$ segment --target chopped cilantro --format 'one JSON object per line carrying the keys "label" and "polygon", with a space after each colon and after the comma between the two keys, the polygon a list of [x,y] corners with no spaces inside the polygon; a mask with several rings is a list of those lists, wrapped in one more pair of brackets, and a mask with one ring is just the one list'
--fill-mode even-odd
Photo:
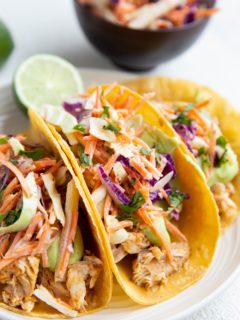
{"label": "chopped cilantro", "polygon": [[1,190],[0,193],[0,201],[2,201],[4,190]]}
{"label": "chopped cilantro", "polygon": [[7,227],[8,226],[9,226],[16,222],[19,218],[22,210],[22,208],[18,208],[14,210],[11,210],[6,214],[2,220],[4,220],[4,221]]}
{"label": "chopped cilantro", "polygon": [[87,132],[86,131],[86,127],[87,129],[86,124],[82,124],[80,123],[76,125],[75,125],[73,129],[77,130],[83,133]]}
{"label": "chopped cilantro", "polygon": [[120,133],[121,130],[122,129],[116,126],[111,123],[107,124],[109,125],[104,125],[103,128],[104,130],[108,130],[112,131],[116,134]]}
{"label": "chopped cilantro", "polygon": [[228,142],[227,141],[224,136],[219,136],[216,141],[216,144],[224,149],[226,148]]}
{"label": "chopped cilantro", "polygon": [[130,182],[131,185],[134,185],[136,181],[136,179],[135,178],[131,178],[129,182]]}
{"label": "chopped cilantro", "polygon": [[198,156],[206,155],[206,149],[205,151],[204,147],[200,147],[198,151]]}
{"label": "chopped cilantro", "polygon": [[215,164],[215,167],[219,167],[218,168],[222,166],[224,164],[228,162],[227,151],[227,149],[225,149],[225,150],[221,157],[219,157],[221,158],[217,160]]}
{"label": "chopped cilantro", "polygon": [[173,191],[169,196],[170,204],[171,208],[179,208],[182,204],[184,200],[188,198],[188,195],[185,193],[181,192],[177,190],[178,191]]}
{"label": "chopped cilantro", "polygon": [[79,144],[78,146],[78,150],[79,158],[81,163],[84,168],[90,165],[91,163],[91,161],[90,156],[84,153],[84,149],[83,145]]}
{"label": "chopped cilantro", "polygon": [[16,159],[10,159],[9,161],[13,164],[18,164],[18,160]]}
{"label": "chopped cilantro", "polygon": [[145,202],[145,200],[140,191],[137,191],[134,195],[132,200],[130,204],[128,205],[120,205],[120,209],[130,217],[134,214],[134,212],[138,210],[138,209],[142,207],[142,206]]}
{"label": "chopped cilantro", "polygon": [[42,159],[45,155],[45,151],[40,149],[38,149],[36,150],[30,151],[20,150],[19,154],[27,157],[32,159],[36,161]]}
{"label": "chopped cilantro", "polygon": [[109,110],[110,107],[108,106],[103,106],[103,112],[101,118],[105,119],[110,117]]}
{"label": "chopped cilantro", "polygon": [[186,105],[184,110],[181,112],[179,114],[176,119],[175,119],[171,122],[174,124],[180,124],[191,125],[193,120],[189,118],[188,113],[188,111],[192,109],[194,105],[195,104],[188,104]]}
{"label": "chopped cilantro", "polygon": [[141,154],[144,155],[149,155],[150,153],[150,151],[142,147],[140,150]]}
{"label": "chopped cilantro", "polygon": [[6,137],[2,138],[0,138],[0,145],[7,144],[8,142],[8,138]]}

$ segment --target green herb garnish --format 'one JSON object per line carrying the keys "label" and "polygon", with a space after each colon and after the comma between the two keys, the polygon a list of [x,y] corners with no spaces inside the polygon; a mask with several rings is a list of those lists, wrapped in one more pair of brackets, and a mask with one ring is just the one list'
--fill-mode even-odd
{"label": "green herb garnish", "polygon": [[109,108],[111,107],[107,106],[103,106],[103,112],[101,118],[105,119],[110,117]]}
{"label": "green herb garnish", "polygon": [[4,219],[1,219],[5,222],[6,226],[9,226],[16,222],[19,218],[22,210],[22,208],[18,208],[14,210],[10,210],[4,217]]}
{"label": "green herb garnish", "polygon": [[109,125],[104,125],[103,128],[104,130],[108,130],[112,131],[116,134],[120,133],[121,130],[122,129],[116,126],[111,123],[107,124]]}
{"label": "green herb garnish", "polygon": [[188,111],[192,109],[194,106],[194,104],[190,104],[190,103],[186,105],[184,110],[183,111],[179,113],[178,117],[171,122],[174,124],[180,124],[191,125],[193,121],[193,120],[189,118],[188,113]]}
{"label": "green herb garnish", "polygon": [[129,182],[130,182],[131,185],[134,185],[136,181],[136,179],[135,178],[131,178]]}
{"label": "green herb garnish", "polygon": [[78,146],[78,150],[79,158],[81,163],[84,168],[88,167],[91,163],[91,161],[90,156],[84,153],[84,146],[80,144]]}
{"label": "green herb garnish", "polygon": [[45,155],[45,151],[40,149],[32,151],[30,151],[20,150],[19,154],[27,157],[32,159],[36,161],[42,159]]}
{"label": "green herb garnish", "polygon": [[149,155],[150,153],[150,151],[142,147],[140,150],[141,154],[144,155]]}
{"label": "green herb garnish", "polygon": [[2,201],[3,197],[4,190],[0,191],[0,201]]}
{"label": "green herb garnish", "polygon": [[220,158],[219,160],[218,158],[216,165],[215,163],[215,167],[219,167],[218,168],[222,166],[224,164],[228,162],[227,151],[227,149],[225,149],[225,150],[221,157]]}
{"label": "green herb garnish", "polygon": [[169,196],[170,203],[170,207],[176,209],[174,208],[179,208],[182,204],[184,200],[188,198],[188,195],[185,193],[181,192],[177,190],[178,191],[173,191]]}
{"label": "green herb garnish", "polygon": [[8,138],[4,137],[5,138],[0,138],[0,145],[7,144],[8,142]]}
{"label": "green herb garnish", "polygon": [[86,124],[82,124],[80,123],[76,125],[75,125],[73,129],[77,130],[83,133],[85,133],[87,128]]}
{"label": "green herb garnish", "polygon": [[216,144],[224,149],[225,149],[228,143],[225,137],[223,136],[219,136],[216,141]]}
{"label": "green herb garnish", "polygon": [[132,200],[130,204],[128,205],[120,205],[120,209],[124,212],[130,215],[131,215],[140,208],[141,208],[144,203],[145,203],[145,199],[143,197],[141,192],[139,191],[137,191],[134,195]]}
{"label": "green herb garnish", "polygon": [[10,159],[9,162],[11,162],[13,164],[18,164],[18,160],[16,159]]}

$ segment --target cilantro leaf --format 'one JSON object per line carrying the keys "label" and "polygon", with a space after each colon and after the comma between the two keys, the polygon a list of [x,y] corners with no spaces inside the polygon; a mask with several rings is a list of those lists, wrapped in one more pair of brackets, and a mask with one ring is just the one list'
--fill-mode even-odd
{"label": "cilantro leaf", "polygon": [[119,206],[122,211],[130,216],[136,211],[140,208],[142,207],[142,206],[145,202],[145,200],[140,191],[137,191],[134,195],[132,200],[130,204],[128,205],[121,205]]}
{"label": "cilantro leaf", "polygon": [[225,149],[225,150],[221,157],[219,157],[221,158],[217,160],[215,164],[215,167],[219,167],[218,168],[222,166],[224,164],[228,162],[227,151],[227,149]]}
{"label": "cilantro leaf", "polygon": [[105,119],[110,117],[109,108],[111,107],[107,106],[103,106],[103,112],[101,118]]}
{"label": "cilantro leaf", "polygon": [[216,141],[216,144],[224,149],[225,149],[228,143],[225,137],[223,136],[219,136]]}
{"label": "cilantro leaf", "polygon": [[86,124],[82,124],[80,123],[76,125],[72,128],[79,131],[83,133],[85,133],[87,128]]}
{"label": "cilantro leaf", "polygon": [[85,168],[91,164],[91,161],[90,156],[84,153],[84,149],[83,145],[79,144],[78,147],[78,152],[80,161],[83,167]]}
{"label": "cilantro leaf", "polygon": [[184,107],[186,108],[181,112],[179,114],[176,119],[175,118],[172,122],[172,124],[180,124],[191,125],[193,121],[193,120],[189,118],[188,113],[188,111],[192,109],[194,105],[192,104],[188,104]]}
{"label": "cilantro leaf", "polygon": [[0,138],[0,145],[7,144],[8,142],[8,138],[6,137],[2,137],[4,138]]}
{"label": "cilantro leaf", "polygon": [[18,208],[14,210],[10,210],[4,217],[4,219],[3,219],[7,227],[8,226],[9,226],[16,222],[19,218],[22,210],[22,208]]}
{"label": "cilantro leaf", "polygon": [[206,151],[204,147],[200,147],[198,151],[198,156],[206,155]]}
{"label": "cilantro leaf", "polygon": [[131,186],[132,184],[133,186],[136,181],[136,179],[135,178],[131,178],[129,182],[130,182]]}
{"label": "cilantro leaf", "polygon": [[184,200],[188,198],[188,195],[185,193],[181,192],[177,190],[170,193],[172,194],[169,195],[170,205],[171,208],[179,208],[182,204]]}
{"label": "cilantro leaf", "polygon": [[112,131],[116,134],[120,133],[121,130],[122,129],[116,126],[111,123],[107,124],[109,125],[104,125],[103,128],[104,130],[108,130]]}
{"label": "cilantro leaf", "polygon": [[143,147],[140,149],[141,154],[144,155],[149,155],[150,153],[151,152]]}
{"label": "cilantro leaf", "polygon": [[45,156],[45,152],[46,151],[40,149],[31,151],[20,150],[19,154],[27,157],[32,159],[36,161],[41,159]]}

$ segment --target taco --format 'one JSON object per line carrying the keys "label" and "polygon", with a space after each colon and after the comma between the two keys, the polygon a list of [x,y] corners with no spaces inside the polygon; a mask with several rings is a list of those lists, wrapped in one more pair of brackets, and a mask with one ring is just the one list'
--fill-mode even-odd
{"label": "taco", "polygon": [[188,150],[193,155],[206,177],[209,185],[213,193],[218,206],[221,223],[223,228],[228,226],[235,221],[240,211],[240,190],[239,186],[240,176],[239,166],[240,160],[240,146],[239,135],[240,113],[231,106],[226,100],[210,89],[189,81],[178,80],[154,77],[127,81],[126,85],[143,94],[150,91],[154,94],[148,97],[152,103],[160,109],[162,113],[182,140]]}
{"label": "taco", "polygon": [[12,136],[0,135],[0,173],[1,177],[0,190],[0,257],[0,307],[4,308],[22,315],[28,315],[36,318],[64,318],[75,317],[83,313],[92,312],[105,306],[111,298],[112,280],[111,271],[103,249],[101,237],[91,217],[83,214],[83,205],[89,211],[88,204],[77,179],[66,156],[62,153],[62,158],[57,149],[61,151],[58,145],[51,144],[46,135],[37,129],[34,134],[38,139],[33,140],[21,135]]}
{"label": "taco", "polygon": [[113,85],[97,88],[77,98],[65,101],[62,107],[43,106],[40,115],[30,110],[29,116],[37,123],[50,130],[71,162],[92,208],[91,213],[104,237],[104,246],[114,273],[118,282],[129,297],[139,304],[148,305],[154,304],[174,296],[201,278],[209,266],[214,253],[219,234],[219,222],[216,205],[201,172],[191,157],[178,147],[178,139],[172,139],[168,134],[168,125],[164,130],[160,130],[159,113],[140,96],[121,86]]}

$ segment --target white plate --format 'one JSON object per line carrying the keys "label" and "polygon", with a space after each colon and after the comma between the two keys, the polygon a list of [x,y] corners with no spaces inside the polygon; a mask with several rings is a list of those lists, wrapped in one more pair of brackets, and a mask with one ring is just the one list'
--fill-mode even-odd
{"label": "white plate", "polygon": [[[200,308],[207,303],[228,286],[240,270],[240,219],[234,225],[226,231],[220,240],[213,264],[203,279],[177,296],[161,304],[145,308],[139,306],[135,304],[123,294],[121,290],[116,286],[113,298],[108,308],[94,315],[85,316],[83,320],[136,320],[144,320],[149,319],[154,320],[169,319],[167,320],[181,319],[189,315]],[[27,119],[16,106],[14,100],[11,87],[0,88],[0,133],[15,133],[25,129],[28,125]],[[80,69],[85,85],[96,83],[96,84],[125,79],[131,75],[124,73],[96,70]],[[20,316],[5,310],[0,310],[1,320],[33,319],[26,317]]]}

